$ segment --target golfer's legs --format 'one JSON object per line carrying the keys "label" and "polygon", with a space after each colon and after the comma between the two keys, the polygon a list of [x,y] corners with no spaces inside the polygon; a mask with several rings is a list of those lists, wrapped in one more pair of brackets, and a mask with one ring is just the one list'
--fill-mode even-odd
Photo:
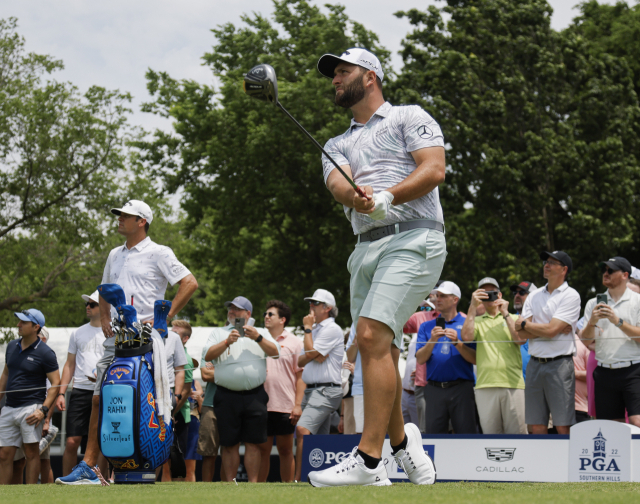
{"label": "golfer's legs", "polygon": [[389,422],[388,431],[391,444],[393,446],[400,444],[403,440],[405,435],[404,428],[404,419],[402,413],[402,380],[399,373],[398,364],[400,354],[400,350],[394,345],[392,345],[391,352],[395,368],[396,376],[396,393]]}

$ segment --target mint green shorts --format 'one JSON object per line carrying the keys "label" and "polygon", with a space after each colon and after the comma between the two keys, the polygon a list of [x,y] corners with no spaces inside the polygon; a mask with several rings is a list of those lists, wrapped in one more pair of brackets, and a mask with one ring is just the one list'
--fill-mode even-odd
{"label": "mint green shorts", "polygon": [[395,335],[394,343],[398,348],[402,348],[403,327],[422,301],[426,299],[440,277],[447,253],[445,235],[439,231],[427,229],[416,229],[399,234],[388,236],[376,241],[357,244],[348,261],[348,269],[350,273],[351,315],[355,325],[361,316],[384,323],[391,328]]}

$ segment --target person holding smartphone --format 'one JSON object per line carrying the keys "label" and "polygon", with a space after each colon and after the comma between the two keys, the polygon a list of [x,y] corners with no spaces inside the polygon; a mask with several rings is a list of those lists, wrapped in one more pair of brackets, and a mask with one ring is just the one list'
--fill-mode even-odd
{"label": "person holding smartphone", "polygon": [[456,309],[461,297],[460,288],[453,282],[445,281],[437,288],[436,309],[441,313],[440,317],[422,324],[418,332],[416,358],[418,364],[427,363],[427,384],[423,390],[428,409],[426,420],[426,434],[448,434],[450,420],[455,434],[475,434],[477,430],[476,425],[473,366],[476,362],[476,344],[462,342],[461,331],[466,317]]}
{"label": "person holding smartphone", "polygon": [[587,345],[595,340],[595,355],[598,367],[594,370],[596,418],[625,422],[625,409],[628,414],[630,423],[640,427],[640,295],[630,290],[627,285],[632,268],[628,260],[622,257],[614,257],[599,264],[602,270],[602,283],[607,289],[606,293],[600,294],[588,301],[583,314],[588,322],[583,330],[582,335]]}

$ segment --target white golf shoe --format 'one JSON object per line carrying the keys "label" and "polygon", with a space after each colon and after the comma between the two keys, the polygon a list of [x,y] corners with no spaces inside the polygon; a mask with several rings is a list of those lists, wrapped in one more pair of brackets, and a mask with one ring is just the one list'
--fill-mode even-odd
{"label": "white golf shoe", "polygon": [[391,482],[388,478],[387,472],[385,466],[381,460],[377,468],[372,470],[366,467],[362,458],[357,453],[357,447],[355,447],[351,453],[347,456],[337,465],[322,471],[315,471],[308,474],[308,481],[312,486],[317,487],[347,486],[351,485],[368,486],[390,486]]}
{"label": "white golf shoe", "polygon": [[406,448],[397,452],[394,456],[396,462],[404,471],[412,483],[419,485],[430,485],[436,483],[436,470],[434,462],[424,450],[422,443],[422,436],[418,427],[415,424],[407,423],[404,428],[408,440]]}

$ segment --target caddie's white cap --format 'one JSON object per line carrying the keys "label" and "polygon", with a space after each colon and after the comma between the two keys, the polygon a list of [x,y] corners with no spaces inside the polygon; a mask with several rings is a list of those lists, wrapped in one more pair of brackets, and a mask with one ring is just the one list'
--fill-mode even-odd
{"label": "caddie's white cap", "polygon": [[318,301],[324,303],[329,306],[334,307],[336,306],[335,298],[332,293],[324,289],[318,289],[314,292],[313,296],[304,298],[305,301]]}
{"label": "caddie's white cap", "polygon": [[153,219],[153,214],[151,208],[147,204],[142,201],[138,200],[130,200],[124,204],[122,208],[115,208],[111,209],[112,213],[118,216],[122,213],[133,215],[146,219],[147,223],[150,225]]}
{"label": "caddie's white cap", "polygon": [[456,297],[461,298],[461,291],[459,287],[453,282],[449,281],[445,281],[440,284],[436,291],[446,295],[455,295]]}
{"label": "caddie's white cap", "polygon": [[88,302],[93,301],[91,302],[99,303],[99,293],[97,289],[93,294],[89,295],[84,295],[86,294],[81,295],[82,299],[86,302]]}
{"label": "caddie's white cap", "polygon": [[331,79],[334,79],[334,71],[336,67],[340,62],[344,62],[357,65],[369,70],[374,71],[379,79],[383,82],[384,74],[379,60],[374,54],[367,50],[362,48],[350,48],[345,51],[339,56],[331,54],[326,54],[321,57],[318,62],[317,67],[321,74]]}

